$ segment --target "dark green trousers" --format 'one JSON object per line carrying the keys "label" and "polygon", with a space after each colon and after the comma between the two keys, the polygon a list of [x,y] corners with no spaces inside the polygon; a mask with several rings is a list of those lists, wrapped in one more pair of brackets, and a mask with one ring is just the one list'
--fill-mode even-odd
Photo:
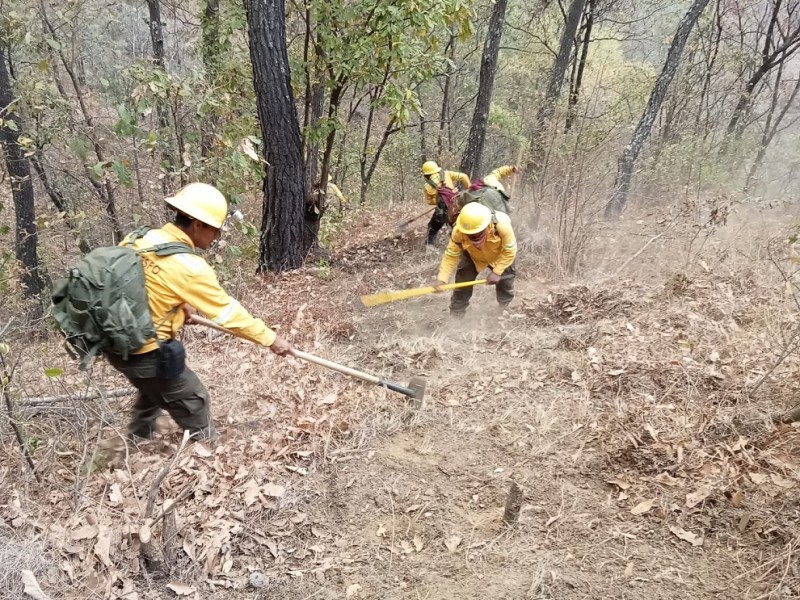
{"label": "dark green trousers", "polygon": [[209,410],[209,395],[205,387],[194,372],[187,366],[181,375],[174,379],[168,380],[156,376],[158,350],[144,354],[130,356],[128,360],[123,360],[118,356],[110,353],[106,355],[112,366],[122,373],[139,392],[132,414],[129,430],[129,435],[141,438],[151,438],[157,417],[165,410],[181,428],[190,430],[190,435],[195,439],[206,439],[214,436],[214,429]]}
{"label": "dark green trousers", "polygon": [[[496,297],[501,307],[506,307],[514,299],[514,283],[516,272],[513,263],[504,272],[500,281],[495,285]],[[451,298],[450,309],[451,316],[459,317],[464,316],[473,293],[474,287],[465,287],[454,291]],[[455,282],[458,283],[475,280],[479,274],[472,259],[466,251],[462,251],[455,277]]]}

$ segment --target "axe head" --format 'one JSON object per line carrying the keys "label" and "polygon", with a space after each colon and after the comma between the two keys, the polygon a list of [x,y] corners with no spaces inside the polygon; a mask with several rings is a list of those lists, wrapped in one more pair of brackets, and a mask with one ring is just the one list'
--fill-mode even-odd
{"label": "axe head", "polygon": [[415,393],[412,398],[414,409],[419,409],[423,407],[424,397],[426,386],[426,380],[420,376],[411,377],[408,387]]}

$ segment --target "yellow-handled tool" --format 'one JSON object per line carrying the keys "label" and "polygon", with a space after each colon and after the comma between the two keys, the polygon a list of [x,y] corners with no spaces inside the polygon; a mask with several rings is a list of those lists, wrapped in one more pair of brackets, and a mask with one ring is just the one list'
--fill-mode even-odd
{"label": "yellow-handled tool", "polygon": [[[372,307],[384,304],[430,294],[437,292],[437,288],[431,286],[401,290],[397,290],[368,295],[361,296],[361,300],[364,306],[368,307]],[[458,289],[487,283],[485,279],[477,279],[479,280],[448,284],[439,285],[438,291],[445,291]]]}

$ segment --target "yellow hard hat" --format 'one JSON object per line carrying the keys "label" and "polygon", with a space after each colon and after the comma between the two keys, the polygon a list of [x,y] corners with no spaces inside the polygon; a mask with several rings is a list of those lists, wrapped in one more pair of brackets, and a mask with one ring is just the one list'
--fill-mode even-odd
{"label": "yellow hard hat", "polygon": [[498,178],[493,175],[489,175],[483,178],[484,185],[494,188],[501,192],[505,193],[505,189],[498,179]]}
{"label": "yellow hard hat", "polygon": [[474,235],[484,230],[489,224],[492,218],[492,211],[486,206],[477,202],[470,202],[463,207],[457,219],[456,224],[457,230],[466,235]]}
{"label": "yellow hard hat", "polygon": [[218,189],[211,185],[197,182],[189,184],[179,190],[172,196],[165,199],[166,204],[178,211],[194,219],[218,229],[222,228],[228,213],[228,205],[225,197]]}
{"label": "yellow hard hat", "polygon": [[422,164],[421,170],[424,175],[431,175],[437,173],[441,171],[441,169],[435,161],[427,161]]}

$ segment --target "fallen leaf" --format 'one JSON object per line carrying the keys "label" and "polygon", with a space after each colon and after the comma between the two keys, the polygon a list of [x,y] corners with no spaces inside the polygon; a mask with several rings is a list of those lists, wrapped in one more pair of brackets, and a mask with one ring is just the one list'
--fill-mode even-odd
{"label": "fallen leaf", "polygon": [[376,532],[376,536],[379,537],[385,537],[386,535],[386,529],[384,525],[380,524]]}
{"label": "fallen leaf", "polygon": [[116,505],[122,502],[123,499],[119,483],[114,483],[110,486],[109,497],[109,501],[112,505]]}
{"label": "fallen leaf", "polygon": [[702,546],[704,539],[703,537],[688,531],[676,526],[670,526],[670,531],[679,538],[683,540],[688,542],[694,546]]}
{"label": "fallen leaf", "polygon": [[657,482],[667,486],[676,487],[681,485],[681,481],[673,477],[667,472],[663,472],[653,479]]}
{"label": "fallen leaf", "polygon": [[634,563],[632,562],[628,562],[626,568],[624,572],[625,577],[629,577],[628,578],[632,576]]}
{"label": "fallen leaf", "polygon": [[762,485],[768,481],[768,475],[763,474],[751,472],[748,475],[754,484],[758,485]]}
{"label": "fallen leaf", "polygon": [[648,424],[645,426],[645,430],[649,433],[653,440],[658,441],[658,431],[654,429],[652,425]]}
{"label": "fallen leaf", "polygon": [[703,502],[710,495],[711,491],[707,486],[702,486],[694,492],[686,495],[686,507],[691,508]]}
{"label": "fallen leaf", "polygon": [[780,487],[788,489],[794,487],[795,483],[793,481],[780,476],[774,473],[770,474],[770,478],[774,484]]}
{"label": "fallen leaf", "polygon": [[101,524],[93,551],[94,553],[106,567],[111,567],[112,563],[110,557],[111,535],[111,529]]}
{"label": "fallen leaf", "polygon": [[615,485],[621,489],[626,490],[630,488],[631,484],[625,481],[618,477],[605,482],[609,484]]}
{"label": "fallen leaf", "polygon": [[90,525],[86,525],[72,531],[70,537],[72,540],[77,541],[87,539],[91,539],[97,536],[99,530],[94,526]]}
{"label": "fallen leaf", "polygon": [[641,515],[646,513],[650,511],[655,503],[655,499],[650,499],[641,502],[634,507],[630,510],[631,514],[636,515]]}
{"label": "fallen leaf", "polygon": [[150,524],[146,522],[147,523],[143,524],[139,531],[139,538],[142,543],[145,544],[149,543],[152,538],[152,532],[150,526]]}
{"label": "fallen leaf", "polygon": [[258,485],[255,480],[251,478],[247,482],[244,487],[244,501],[246,506],[251,506],[256,500],[258,496],[260,490]]}
{"label": "fallen leaf", "polygon": [[40,587],[32,571],[28,570],[21,570],[21,576],[24,587],[24,593],[36,600],[50,600],[50,598]]}
{"label": "fallen leaf", "polygon": [[738,490],[730,497],[731,504],[736,508],[740,507],[743,501],[743,496],[742,491]]}
{"label": "fallen leaf", "polygon": [[413,552],[414,548],[411,543],[406,540],[401,540],[400,545],[402,549],[405,554],[409,554]]}
{"label": "fallen leaf", "polygon": [[194,453],[198,456],[202,458],[210,458],[213,454],[212,452],[199,442],[195,442],[193,446]]}
{"label": "fallen leaf", "polygon": [[252,142],[247,138],[243,138],[236,149],[241,153],[245,154],[255,162],[260,162],[259,156],[256,154],[255,149]]}
{"label": "fallen leaf", "polygon": [[333,404],[337,401],[338,395],[336,392],[332,392],[324,397],[316,403],[319,405],[329,405]]}
{"label": "fallen leaf", "polygon": [[183,583],[177,582],[168,583],[166,587],[179,596],[188,596],[194,594],[196,590],[195,588],[189,585]]}
{"label": "fallen leaf", "polygon": [[285,492],[285,488],[277,484],[269,483],[263,487],[263,493],[267,496],[277,498],[281,497]]}
{"label": "fallen leaf", "polygon": [[618,376],[624,373],[625,373],[625,369],[613,369],[615,370],[611,370],[606,373],[610,376]]}
{"label": "fallen leaf", "polygon": [[301,475],[306,475],[308,474],[308,470],[306,468],[293,466],[291,465],[284,465],[286,469],[290,471],[295,472]]}
{"label": "fallen leaf", "polygon": [[352,584],[346,588],[346,597],[350,598],[351,597],[357,596],[359,592],[362,588],[362,586],[358,584]]}
{"label": "fallen leaf", "polygon": [[454,535],[444,541],[444,543],[450,553],[455,553],[463,538]]}

